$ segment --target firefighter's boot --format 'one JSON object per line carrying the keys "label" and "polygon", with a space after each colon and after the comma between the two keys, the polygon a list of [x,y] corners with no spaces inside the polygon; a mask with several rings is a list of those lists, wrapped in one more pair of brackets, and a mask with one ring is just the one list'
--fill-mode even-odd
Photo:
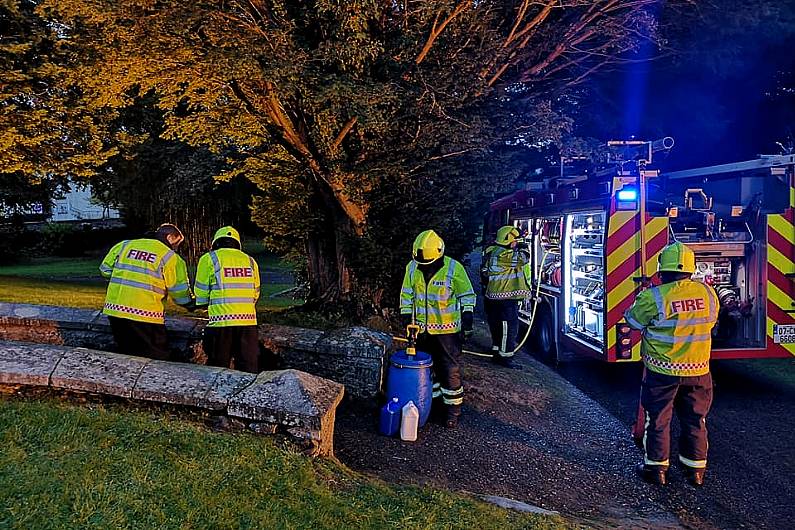
{"label": "firefighter's boot", "polygon": [[444,425],[448,428],[452,429],[457,427],[459,419],[461,412],[461,405],[448,405],[446,408],[446,419]]}
{"label": "firefighter's boot", "polygon": [[495,360],[497,364],[503,367],[511,369],[516,368],[513,362],[513,358],[499,355]]}
{"label": "firefighter's boot", "polygon": [[682,471],[684,476],[689,484],[697,488],[703,486],[705,473],[705,468],[694,468],[680,463],[680,467]]}
{"label": "firefighter's boot", "polygon": [[647,466],[642,463],[636,466],[635,469],[636,473],[647,483],[658,485],[665,485],[667,482],[667,468],[662,466]]}
{"label": "firefighter's boot", "polygon": [[499,347],[493,347],[492,352],[492,362],[500,366],[508,368],[513,368],[512,355],[509,356],[501,354]]}

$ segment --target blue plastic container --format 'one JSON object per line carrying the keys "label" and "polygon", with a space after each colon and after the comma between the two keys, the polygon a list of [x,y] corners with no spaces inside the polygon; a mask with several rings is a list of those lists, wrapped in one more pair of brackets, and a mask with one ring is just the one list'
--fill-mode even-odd
{"label": "blue plastic container", "polygon": [[387,436],[394,436],[399,432],[401,421],[401,409],[398,398],[394,397],[382,407],[381,411],[379,429],[380,434]]}
{"label": "blue plastic container", "polygon": [[423,426],[427,421],[430,415],[432,400],[432,382],[431,375],[432,359],[428,353],[417,351],[415,355],[408,355],[405,350],[399,350],[391,356],[389,369],[387,375],[386,399],[390,401],[397,396],[400,409],[409,401],[413,401],[420,412],[419,425]]}

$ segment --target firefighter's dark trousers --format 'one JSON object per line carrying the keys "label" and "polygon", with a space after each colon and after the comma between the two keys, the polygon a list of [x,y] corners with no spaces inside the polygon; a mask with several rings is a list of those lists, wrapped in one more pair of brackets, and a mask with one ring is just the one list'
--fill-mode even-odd
{"label": "firefighter's dark trousers", "polygon": [[713,390],[711,374],[689,377],[680,377],[661,374],[646,369],[641,388],[641,403],[645,411],[644,449],[646,466],[669,466],[670,442],[670,425],[674,408],[680,421],[681,431],[679,442],[679,458],[681,463],[691,468],[706,468],[708,443],[707,438],[706,418],[712,402]]}
{"label": "firefighter's dark trousers", "polygon": [[126,355],[138,356],[161,360],[172,360],[167,337],[165,324],[146,323],[123,318],[108,316],[113,336],[119,352]]}
{"label": "firefighter's dark trousers", "polygon": [[492,340],[492,352],[504,358],[508,358],[512,357],[517,343],[517,339],[519,319],[519,302],[516,300],[491,300],[486,298],[484,307],[486,314]]}
{"label": "firefighter's dark trousers", "polygon": [[435,335],[423,333],[418,337],[417,349],[428,353],[432,356],[434,381],[433,390],[434,403],[440,400],[446,407],[448,415],[459,416],[464,394],[461,373],[461,357],[462,339],[460,333]]}
{"label": "firefighter's dark trousers", "polygon": [[203,344],[204,350],[208,357],[208,365],[228,368],[233,366],[237,370],[254,373],[259,373],[259,344],[257,326],[234,326],[212,327],[208,326],[204,329]]}

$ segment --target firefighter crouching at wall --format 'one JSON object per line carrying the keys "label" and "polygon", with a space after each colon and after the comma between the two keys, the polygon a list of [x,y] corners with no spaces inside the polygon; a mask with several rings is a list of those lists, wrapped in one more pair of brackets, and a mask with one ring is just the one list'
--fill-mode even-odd
{"label": "firefighter crouching at wall", "polygon": [[461,331],[468,337],[473,333],[473,314],[476,298],[470,281],[464,268],[459,262],[444,255],[444,242],[434,231],[428,230],[419,234],[413,243],[413,260],[407,264],[400,296],[401,321],[405,326],[413,322],[421,328],[416,348],[431,354],[435,379],[433,387],[434,409],[438,410],[440,397],[445,410],[445,425],[450,428],[456,427],[461,413],[464,391],[462,382],[460,362],[462,343]]}
{"label": "firefighter crouching at wall", "polygon": [[641,350],[645,366],[641,390],[641,405],[645,410],[644,463],[638,465],[637,470],[643,479],[651,483],[666,484],[669,464],[670,436],[670,422],[675,408],[681,426],[679,445],[679,463],[690,483],[697,487],[703,483],[707,460],[707,439],[706,418],[712,402],[713,390],[709,364],[711,345],[711,331],[717,320],[719,301],[712,287],[689,279],[695,271],[695,256],[692,250],[678,241],[664,248],[659,258],[659,271],[662,284],[643,291],[625,315],[628,325],[643,332]]}
{"label": "firefighter crouching at wall", "polygon": [[164,303],[168,294],[178,304],[190,309],[193,305],[185,261],[174,251],[185,238],[174,224],[162,224],[151,237],[120,242],[110,249],[100,267],[101,275],[109,281],[103,313],[108,317],[116,344],[121,353],[168,361],[171,357],[164,322]]}
{"label": "firefighter crouching at wall", "polygon": [[518,248],[519,230],[512,226],[503,226],[497,232],[494,248],[483,258],[488,260],[483,265],[486,270],[487,282],[484,296],[487,309],[486,314],[492,339],[492,352],[494,361],[509,367],[517,344],[520,301],[530,296],[530,289],[526,276],[526,267],[529,262],[529,254],[526,250]]}
{"label": "firefighter crouching at wall", "polygon": [[201,257],[198,264],[194,288],[197,306],[208,306],[209,324],[204,328],[203,346],[208,358],[208,366],[230,367],[233,360],[235,369],[255,373],[259,373],[259,341],[255,305],[260,293],[260,277],[256,261],[241,250],[241,240],[238,231],[230,226],[219,229],[215,234],[212,243],[212,250]]}

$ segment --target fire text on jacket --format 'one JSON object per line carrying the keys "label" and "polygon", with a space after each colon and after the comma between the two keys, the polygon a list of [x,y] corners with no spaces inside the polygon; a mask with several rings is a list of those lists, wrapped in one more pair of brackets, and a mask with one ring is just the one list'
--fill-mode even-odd
{"label": "fire text on jacket", "polygon": [[248,267],[223,267],[223,273],[224,277],[253,277],[253,272],[252,268]]}
{"label": "fire text on jacket", "polygon": [[671,302],[671,313],[678,313],[686,311],[691,311],[704,310],[706,306],[704,299],[700,298],[692,299],[675,300]]}
{"label": "fire text on jacket", "polygon": [[154,263],[157,261],[157,254],[149,252],[139,250],[135,249],[130,249],[127,255],[127,259],[132,259]]}

